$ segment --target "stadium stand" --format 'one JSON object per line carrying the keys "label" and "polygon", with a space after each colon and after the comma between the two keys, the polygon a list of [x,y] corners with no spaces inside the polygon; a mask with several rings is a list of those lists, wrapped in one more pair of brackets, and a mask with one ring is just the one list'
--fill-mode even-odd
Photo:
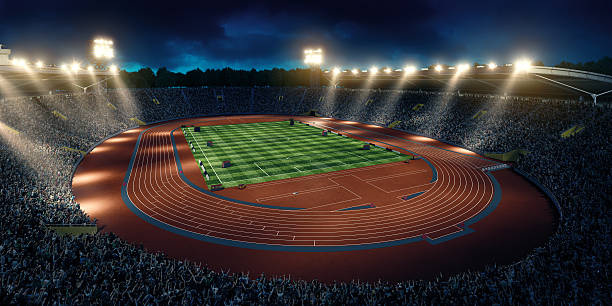
{"label": "stadium stand", "polygon": [[[97,303],[128,304],[180,303],[185,304],[296,304],[301,303],[348,304],[605,304],[610,298],[610,237],[612,220],[610,213],[612,174],[609,164],[612,154],[611,107],[566,100],[439,92],[379,90],[226,87],[221,89],[202,88],[121,89],[75,94],[6,98],[0,102],[0,170],[2,174],[0,220],[0,275],[1,281],[0,304],[44,303],[71,304]],[[516,161],[517,168],[550,190],[558,200],[563,215],[558,230],[546,243],[512,265],[487,267],[481,271],[468,271],[448,277],[390,283],[383,280],[375,283],[354,282],[330,284],[279,277],[255,276],[244,273],[216,272],[200,264],[173,259],[124,242],[113,234],[60,235],[46,227],[52,224],[96,224],[79,207],[71,192],[71,172],[82,154],[65,148],[86,151],[106,137],[136,125],[132,118],[148,122],[219,113],[274,113],[301,114],[313,110],[325,116],[384,125],[397,121],[395,128],[410,131],[453,143],[477,152],[507,152],[520,148],[529,152]],[[572,137],[560,137],[567,127],[585,127]],[[55,109],[71,120],[60,120],[52,113]],[[488,112],[476,120],[469,119],[483,109]],[[363,104],[369,99],[376,101],[365,108]]]}

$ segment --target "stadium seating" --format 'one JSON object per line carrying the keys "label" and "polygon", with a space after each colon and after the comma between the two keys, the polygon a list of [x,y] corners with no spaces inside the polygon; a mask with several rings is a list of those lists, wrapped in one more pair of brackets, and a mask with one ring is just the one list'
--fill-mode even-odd
{"label": "stadium seating", "polygon": [[[0,246],[0,304],[48,303],[87,304],[102,301],[114,304],[142,303],[237,304],[265,303],[274,304],[320,303],[325,304],[499,304],[509,302],[515,304],[605,304],[609,297],[610,245],[611,222],[608,205],[612,202],[609,188],[612,183],[609,162],[612,152],[611,107],[605,104],[595,106],[577,101],[557,100],[539,98],[414,91],[331,89],[327,88],[261,88],[228,87],[220,89],[205,88],[115,89],[85,93],[32,97],[3,98],[0,102],[0,169],[2,180],[0,191],[0,222],[2,228]],[[537,180],[556,196],[563,213],[559,228],[548,242],[510,266],[490,265],[480,271],[467,271],[430,280],[408,280],[397,283],[382,281],[375,283],[355,282],[332,284],[242,273],[214,272],[207,267],[150,253],[111,234],[96,233],[81,237],[59,234],[47,229],[47,224],[96,224],[80,209],[71,192],[71,173],[80,156],[106,137],[146,122],[220,113],[249,113],[313,114],[382,125],[397,121],[395,128],[433,137],[478,152],[509,152],[518,148],[530,152],[516,161],[516,167]],[[570,137],[560,137],[569,127],[581,130]],[[365,107],[353,101],[377,101]],[[60,121],[54,111],[69,119]],[[470,119],[477,113],[482,114],[475,120]]]}

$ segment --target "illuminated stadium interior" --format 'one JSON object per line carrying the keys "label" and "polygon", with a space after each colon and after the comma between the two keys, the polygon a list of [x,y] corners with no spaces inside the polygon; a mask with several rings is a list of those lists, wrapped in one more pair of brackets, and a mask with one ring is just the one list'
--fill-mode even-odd
{"label": "illuminated stadium interior", "polygon": [[[85,20],[40,21],[59,33],[47,38],[32,34],[23,22],[12,28],[2,21],[8,9],[18,15],[20,4],[0,4],[0,155],[2,176],[0,222],[0,303],[5,304],[341,304],[606,304],[610,297],[610,225],[612,133],[612,58],[585,62],[583,58],[600,58],[607,44],[578,51],[563,39],[520,40],[540,24],[542,33],[558,34],[541,20],[528,18],[528,32],[504,12],[485,7],[480,15],[505,16],[506,27],[487,17],[477,20],[465,8],[432,8],[426,3],[381,5],[389,16],[364,18],[374,10],[336,7],[337,17],[317,9],[278,3],[251,9],[190,5],[180,20],[155,8],[144,10],[151,16],[166,16],[167,30],[135,15],[133,22],[116,9],[116,26],[91,25],[102,16],[90,9],[66,9]],[[583,47],[601,41],[603,23],[584,24]],[[593,10],[577,4],[562,4],[573,21]],[[73,39],[61,34],[68,25],[77,33]],[[398,13],[421,11],[406,22]],[[546,20],[556,27],[566,27],[561,21]],[[126,13],[141,11],[126,3]],[[312,28],[298,28],[297,23],[310,23]]]}

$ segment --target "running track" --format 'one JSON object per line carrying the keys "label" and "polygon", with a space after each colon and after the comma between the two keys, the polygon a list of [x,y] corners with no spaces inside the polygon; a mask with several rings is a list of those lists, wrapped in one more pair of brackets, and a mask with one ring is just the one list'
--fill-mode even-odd
{"label": "running track", "polygon": [[[401,152],[414,154],[424,159],[414,161],[430,171],[419,170],[421,184],[384,189],[388,183],[406,180],[402,173],[389,173],[388,168],[402,168],[381,165],[332,173],[253,185],[248,187],[252,200],[240,199],[246,202],[230,200],[231,195],[237,193],[236,188],[221,192],[222,197],[203,190],[203,180],[198,181],[197,167],[188,166],[195,163],[188,150],[180,143],[185,141],[177,127],[186,122],[179,121],[156,125],[138,130],[139,141],[131,156],[131,164],[125,174],[121,189],[123,201],[134,214],[157,228],[203,242],[243,248],[273,251],[314,252],[351,251],[382,248],[421,242],[436,245],[468,234],[475,235],[471,226],[494,212],[502,198],[502,189],[494,176],[482,169],[500,164],[462,149],[443,145],[430,139],[369,125],[321,118],[296,118],[296,119]],[[287,119],[272,116],[190,119],[187,124],[223,124],[278,120]],[[300,189],[300,196],[293,195],[291,188],[327,179],[337,185]],[[275,208],[270,208],[257,192],[267,190],[266,198],[281,199],[273,203]],[[308,205],[313,199],[324,198],[331,193],[334,198],[323,205]],[[375,207],[351,210],[369,203]],[[347,189],[345,193],[335,191],[328,192],[334,188]],[[371,175],[383,171],[378,179]],[[377,193],[375,197],[368,198],[368,193]],[[377,180],[387,183],[376,186]],[[276,190],[277,194],[270,195],[270,190]],[[304,193],[312,196],[301,197]]]}

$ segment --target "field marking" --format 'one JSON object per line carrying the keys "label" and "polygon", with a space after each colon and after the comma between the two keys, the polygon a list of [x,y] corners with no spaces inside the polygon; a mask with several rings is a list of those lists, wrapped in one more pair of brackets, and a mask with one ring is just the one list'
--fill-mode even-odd
{"label": "field marking", "polygon": [[[381,163],[389,163],[388,159],[392,159],[395,157],[391,157],[379,159],[370,159],[345,150],[344,153],[348,153],[354,156],[356,156],[364,160],[360,162],[352,162],[348,163],[343,161],[342,158],[334,158],[333,162],[338,162],[342,165],[334,166],[320,167],[325,165],[323,161],[312,162],[311,158],[308,162],[308,166],[315,166],[316,169],[302,170],[297,166],[290,165],[294,169],[301,173],[299,176],[304,176],[302,173],[319,174],[321,174],[312,172],[329,171],[328,169],[337,167],[339,166],[345,169],[333,170],[331,171],[339,171],[365,167],[370,165],[356,165],[362,163],[374,163],[374,165]],[[232,180],[223,182],[219,176],[199,144],[196,138],[202,138],[202,135],[195,136],[190,129],[190,134],[198,146],[198,147],[213,170],[213,171],[221,183],[228,184],[233,184],[243,180]],[[249,178],[246,180],[255,180],[259,178],[273,178],[278,176],[289,175],[296,172],[290,171],[272,175],[268,174],[264,169],[257,164],[257,162],[253,162],[259,170],[260,169],[267,177],[258,176]],[[262,140],[268,140],[272,139],[277,140],[283,140],[287,141],[291,138],[285,136],[277,137],[267,137],[262,134],[263,137],[256,137],[246,138],[245,141],[258,142]],[[216,126],[209,126],[210,129],[218,136],[222,138],[223,132]],[[290,159],[298,157],[309,156],[307,155],[298,153],[297,155],[287,157],[286,159]],[[306,137],[311,135],[302,135]],[[287,168],[288,171],[291,168]]]}
{"label": "field marking", "polygon": [[281,198],[291,197],[298,194],[305,194],[317,192],[330,190],[331,189],[339,188],[343,187],[341,185],[337,183],[332,181],[331,183],[337,184],[325,187],[320,187],[311,189],[301,190],[296,194],[295,192],[279,194],[272,195],[266,196],[259,198],[256,199],[257,202],[261,202],[273,200]]}
{"label": "field marking", "polygon": [[353,153],[349,151],[345,151],[348,153],[355,156],[365,159],[368,161],[372,162],[373,161],[367,158]]}
{"label": "field marking", "polygon": [[387,175],[383,175],[371,178],[365,179],[361,179],[367,182],[373,182],[382,180],[387,179],[394,178],[411,175],[427,172],[427,170],[425,169],[420,169],[420,170],[398,173]]}
{"label": "field marking", "polygon": [[187,127],[187,129],[190,133],[192,137],[196,143],[196,144],[206,159],[218,180],[222,183],[224,183],[223,182],[220,177],[216,172],[214,168],[208,159],[206,155],[202,149],[198,142],[195,138],[192,132]]}
{"label": "field marking", "polygon": [[[251,189],[258,188],[273,186],[290,182],[297,182],[309,180],[314,179],[308,175],[306,176],[299,176],[290,178],[283,180],[270,181],[259,183],[250,187]],[[393,166],[393,163],[386,163],[384,164],[379,164],[371,166],[353,168],[342,170],[343,171],[359,172],[368,170],[367,167],[374,167],[372,169],[384,168],[388,167]],[[313,174],[321,177],[316,179],[332,177],[337,174],[334,172],[323,172],[325,173]]]}
{"label": "field marking", "polygon": [[[349,168],[337,170],[329,171],[327,173],[331,172],[349,170],[362,168],[366,167],[370,167],[368,166],[355,166],[355,165],[360,163],[364,163],[366,161],[362,161],[353,163],[345,163],[339,160],[337,161],[339,161]],[[318,171],[336,167],[338,166],[329,166],[327,167],[317,168],[308,170],[300,171],[303,172]],[[264,170],[260,168],[268,177],[282,176],[283,175],[294,173],[295,172],[285,172],[277,174],[272,175],[268,175]],[[225,183],[230,184],[235,183],[233,182],[243,181],[241,180],[234,180],[230,181],[226,181]],[[251,179],[264,178],[261,176],[255,176],[248,179]],[[326,174],[324,173],[312,173],[308,175],[319,174]],[[271,182],[273,181],[268,181],[264,183]],[[369,165],[372,166],[377,166],[375,165]],[[388,163],[392,163],[394,162],[390,162]],[[311,165],[314,163],[310,163]],[[295,178],[297,177],[293,177],[291,178]]]}
{"label": "field marking", "polygon": [[256,162],[252,163],[254,164],[262,171],[268,176],[269,176],[271,175],[267,174],[266,170],[265,172],[259,165],[258,166]]}

